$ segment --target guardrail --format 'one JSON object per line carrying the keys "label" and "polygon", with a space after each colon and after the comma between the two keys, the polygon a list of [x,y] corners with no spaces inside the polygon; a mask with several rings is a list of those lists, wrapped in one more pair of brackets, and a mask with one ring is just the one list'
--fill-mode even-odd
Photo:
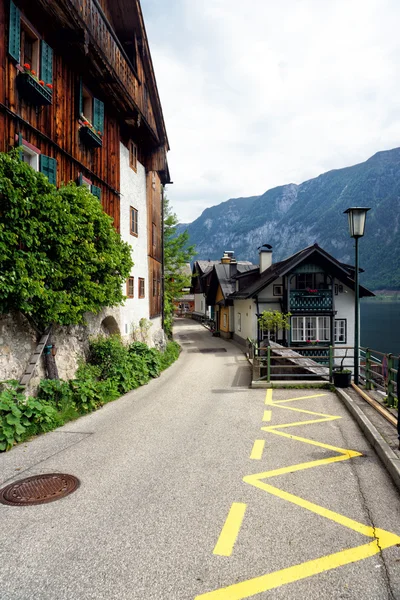
{"label": "guardrail", "polygon": [[387,397],[386,401],[388,406],[392,408],[398,407],[398,398],[399,390],[397,390],[397,374],[400,367],[400,357],[394,355],[390,353],[384,353],[368,348],[360,347],[360,375],[364,381],[367,390],[377,389],[386,393]]}
{"label": "guardrail", "polygon": [[[274,380],[281,379],[309,379],[322,378],[333,382],[333,372],[343,369],[354,371],[354,346],[325,346],[321,345],[288,347],[271,342],[271,346],[260,346],[248,338],[247,343],[247,354],[253,366],[253,381],[265,381],[269,383]],[[398,404],[398,394],[396,381],[400,358],[391,354],[387,354],[367,348],[361,347],[359,356],[360,376],[367,390],[378,389],[385,392],[387,396],[386,402],[389,407],[396,408]]]}

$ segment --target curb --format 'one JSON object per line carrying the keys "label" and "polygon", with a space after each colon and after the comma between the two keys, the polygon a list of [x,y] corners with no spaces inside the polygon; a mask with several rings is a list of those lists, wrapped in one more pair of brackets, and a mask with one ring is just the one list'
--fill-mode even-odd
{"label": "curb", "polygon": [[397,488],[400,490],[400,460],[393,451],[372,423],[357,405],[353,399],[341,389],[336,388],[336,395],[341,399],[350,413],[355,419],[359,426],[374,449],[392,478]]}

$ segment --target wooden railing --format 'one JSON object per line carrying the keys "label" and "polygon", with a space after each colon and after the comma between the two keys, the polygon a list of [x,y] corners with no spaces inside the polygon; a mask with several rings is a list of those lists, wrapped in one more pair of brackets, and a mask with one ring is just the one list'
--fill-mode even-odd
{"label": "wooden railing", "polygon": [[74,7],[75,11],[79,16],[83,26],[89,33],[92,41],[94,41],[106,60],[108,68],[113,71],[114,75],[121,83],[129,96],[140,110],[142,114],[155,134],[157,135],[157,129],[155,121],[144,82],[140,82],[137,75],[112,27],[104,17],[100,7],[95,0],[64,0]]}

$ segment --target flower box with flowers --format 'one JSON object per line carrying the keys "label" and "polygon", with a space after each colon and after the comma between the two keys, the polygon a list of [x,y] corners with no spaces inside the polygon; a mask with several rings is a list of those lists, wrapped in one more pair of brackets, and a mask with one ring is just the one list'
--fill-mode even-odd
{"label": "flower box with flowers", "polygon": [[38,106],[52,104],[53,90],[53,85],[49,83],[46,83],[37,76],[36,71],[31,69],[31,67],[27,62],[23,66],[24,71],[20,70],[17,79],[18,86],[21,94],[32,103]]}
{"label": "flower box with flowers", "polygon": [[81,126],[80,129],[80,134],[83,142],[87,145],[93,147],[102,147],[102,132],[95,129],[94,125],[87,119],[82,114],[79,122]]}

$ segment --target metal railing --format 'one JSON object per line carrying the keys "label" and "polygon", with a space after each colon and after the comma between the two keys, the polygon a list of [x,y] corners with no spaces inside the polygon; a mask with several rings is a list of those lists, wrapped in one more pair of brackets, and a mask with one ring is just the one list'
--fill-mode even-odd
{"label": "metal railing", "polygon": [[[253,367],[253,381],[264,381],[269,382],[280,379],[314,379],[319,377],[333,382],[333,375],[335,371],[345,370],[354,371],[354,346],[329,346],[317,345],[313,347],[309,345],[303,346],[287,347],[271,342],[271,346],[260,346],[248,338],[247,343],[247,355]],[[384,353],[360,346],[359,366],[360,377],[367,390],[377,389],[383,391],[386,395],[386,402],[388,406],[394,408],[398,407],[397,373],[399,368],[400,358],[389,353]]]}
{"label": "metal railing", "polygon": [[390,353],[384,353],[367,348],[361,346],[360,351],[360,376],[363,380],[367,390],[377,389],[387,394],[386,402],[389,407],[394,408],[398,407],[397,373],[398,373],[400,358]]}
{"label": "metal railing", "polygon": [[306,290],[292,290],[290,293],[290,310],[301,310],[305,311],[326,310],[332,310],[333,303],[331,290],[315,290],[313,293]]}

